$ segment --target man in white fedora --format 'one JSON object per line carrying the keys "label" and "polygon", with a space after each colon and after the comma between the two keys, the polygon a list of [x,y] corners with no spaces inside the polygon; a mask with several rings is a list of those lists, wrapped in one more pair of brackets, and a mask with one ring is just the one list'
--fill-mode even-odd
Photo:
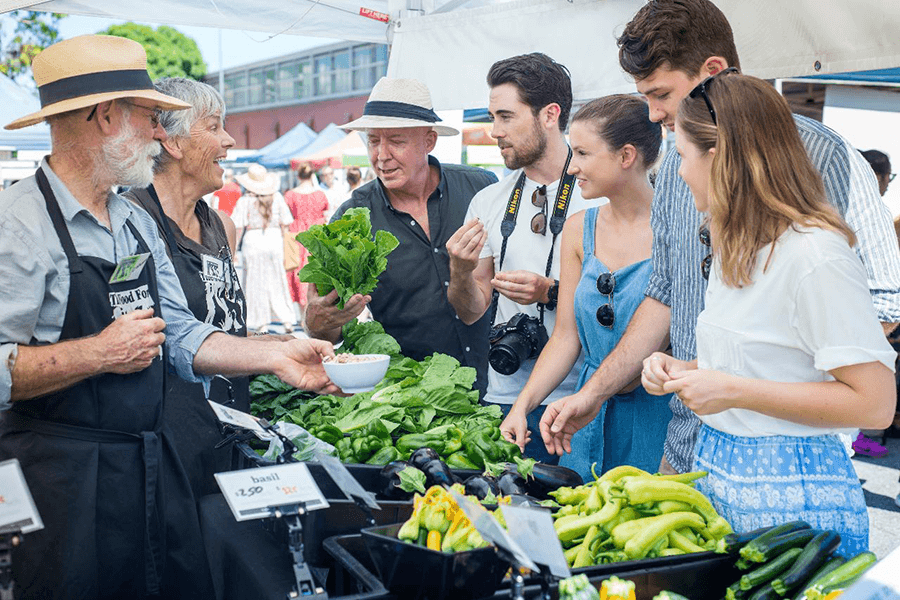
{"label": "man in white fedora", "polygon": [[269,372],[300,388],[336,391],[323,371],[320,358],[334,354],[331,345],[322,341],[258,342],[232,336],[193,319],[155,223],[147,213],[110,191],[116,185],[146,187],[152,180],[152,164],[166,137],[155,111],[185,109],[190,105],[155,91],[146,69],[146,53],[140,44],[123,38],[90,35],[73,38],[48,47],[32,63],[41,101],[42,109],[6,125],[9,130],[48,121],[53,150],[33,176],[0,193],[0,409],[0,460],[18,458],[45,527],[28,535],[12,556],[16,598],[206,598],[212,591],[195,505],[180,461],[160,425],[166,377],[177,376],[207,385],[211,374],[236,375]]}
{"label": "man in white fedora", "polygon": [[337,295],[334,291],[321,298],[311,284],[305,322],[310,335],[335,342],[341,338],[341,327],[369,307],[374,317],[399,342],[403,354],[419,361],[437,351],[456,357],[462,364],[476,368],[478,375],[476,386],[483,392],[486,385],[487,351],[487,319],[481,319],[468,325],[460,321],[445,295],[450,279],[449,261],[445,245],[450,236],[461,226],[471,199],[480,190],[497,180],[493,174],[478,168],[456,165],[442,165],[430,154],[439,136],[459,135],[459,130],[439,123],[427,86],[413,79],[382,78],[374,87],[360,118],[343,127],[366,133],[369,160],[378,178],[355,190],[350,199],[337,210],[333,218],[338,218],[350,207],[370,208],[373,230],[387,230],[398,238],[401,245],[389,256],[387,270],[380,276],[378,287],[369,295],[354,295],[341,311],[336,308]]}

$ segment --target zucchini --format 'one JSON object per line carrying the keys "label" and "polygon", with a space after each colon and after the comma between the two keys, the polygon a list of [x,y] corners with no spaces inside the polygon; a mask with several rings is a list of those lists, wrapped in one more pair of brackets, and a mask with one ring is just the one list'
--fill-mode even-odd
{"label": "zucchini", "polygon": [[725,536],[718,540],[716,551],[718,553],[736,554],[744,545],[775,528],[777,526],[769,526],[761,528],[741,534],[732,533]]}
{"label": "zucchini", "polygon": [[753,593],[747,600],[778,600],[781,598],[770,584],[765,584]]}
{"label": "zucchini", "polygon": [[820,533],[818,530],[806,529],[801,530],[771,538],[765,543],[757,544],[744,556],[743,551],[751,546],[749,545],[742,549],[741,554],[745,559],[753,562],[762,563],[767,562],[775,557],[792,548],[802,547],[808,544],[814,537]]}
{"label": "zucchini", "polygon": [[815,582],[845,563],[846,559],[841,556],[833,556],[810,577],[804,584],[800,586],[800,592],[794,598],[794,600],[805,600],[806,596],[806,590],[812,587]]}
{"label": "zucchini", "polygon": [[739,551],[742,558],[750,560],[749,554],[753,554],[755,549],[759,546],[765,547],[771,539],[781,535],[796,531],[810,528],[810,525],[804,521],[793,521],[782,525],[771,528],[754,539],[745,544]]}
{"label": "zucchini", "polygon": [[751,592],[744,590],[740,588],[740,580],[734,583],[727,588],[725,594],[725,600],[744,600],[748,598]]}
{"label": "zucchini", "polygon": [[800,548],[791,548],[764,565],[742,576],[740,582],[740,588],[747,591],[771,581],[792,567],[796,561],[798,556],[804,551]]}
{"label": "zucchini", "polygon": [[816,586],[822,589],[850,580],[866,571],[877,559],[874,553],[867,551],[855,556],[839,567],[812,583],[812,585],[807,587]]}
{"label": "zucchini", "polygon": [[772,581],[772,586],[781,596],[785,596],[808,580],[815,571],[828,560],[831,553],[839,546],[841,539],[839,534],[834,531],[823,531],[817,535],[803,548],[802,552],[793,565],[781,576]]}

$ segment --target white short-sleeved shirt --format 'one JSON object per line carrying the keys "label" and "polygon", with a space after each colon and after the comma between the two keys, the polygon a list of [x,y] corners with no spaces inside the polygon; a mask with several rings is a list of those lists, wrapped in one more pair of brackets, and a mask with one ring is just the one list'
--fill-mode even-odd
{"label": "white short-sleeved shirt", "polygon": [[[264,221],[259,209],[259,199],[253,196],[244,195],[239,198],[231,215],[233,221],[236,228],[247,228],[251,230],[263,229]],[[273,197],[270,216],[266,228],[277,228],[290,225],[293,221],[293,217],[281,192],[276,192]]]}
{"label": "white short-sleeved shirt", "polygon": [[[553,237],[548,228],[546,235],[535,234],[531,229],[530,222],[539,209],[532,205],[531,198],[534,191],[540,186],[526,177],[515,230],[509,238],[502,271],[526,270],[544,275]],[[500,226],[511,193],[522,171],[515,170],[500,181],[483,189],[472,199],[465,221],[479,217],[489,234],[479,258],[493,257],[495,273],[500,271],[500,256],[503,238],[500,232]],[[532,359],[522,363],[520,369],[512,375],[504,376],[488,368],[488,387],[484,400],[502,404],[513,404],[526,383],[537,360]],[[534,317],[540,316],[537,304],[523,306],[500,294],[495,324],[504,323],[516,314],[522,312]],[[543,403],[544,405],[575,392],[578,377],[583,359],[579,358],[569,375]],[[596,206],[607,201],[582,199],[580,186],[573,189],[567,217],[592,206]],[[550,273],[550,278],[559,279],[560,267],[560,246],[561,234],[556,241]],[[544,321],[548,334],[552,334],[557,311],[544,311]],[[548,204],[556,199],[559,180],[547,185]]]}
{"label": "white short-sleeved shirt", "polygon": [[[740,288],[727,287],[721,281],[718,263],[711,269],[704,310],[700,313],[696,331],[699,368],[716,370],[743,377],[782,382],[816,382],[833,380],[828,371],[839,367],[878,361],[893,369],[896,354],[886,340],[876,315],[867,283],[865,268],[842,234],[818,228],[789,228],[778,240],[768,268],[763,271],[771,246],[760,249],[751,285]],[[731,409],[714,415],[700,417],[703,422],[716,429],[734,435],[752,437],[773,435],[806,436],[855,431],[850,429],[812,427],[768,416],[745,409]]]}

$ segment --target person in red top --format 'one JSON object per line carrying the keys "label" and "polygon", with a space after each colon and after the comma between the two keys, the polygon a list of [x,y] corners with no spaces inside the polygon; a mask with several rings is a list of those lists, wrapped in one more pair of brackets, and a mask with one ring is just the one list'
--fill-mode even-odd
{"label": "person in red top", "polygon": [[[296,170],[299,182],[298,186],[286,192],[284,196],[294,220],[288,228],[293,238],[298,232],[306,231],[313,224],[322,224],[326,222],[325,214],[329,206],[328,199],[325,193],[313,183],[313,176],[314,172],[308,163],[304,163]],[[307,262],[309,253],[305,247],[295,241],[299,247],[299,268],[287,271],[288,283],[292,301],[298,303],[303,311],[306,305],[306,284],[300,283],[297,273]]]}
{"label": "person in red top", "polygon": [[230,169],[226,169],[223,177],[224,183],[222,188],[213,193],[214,198],[213,207],[226,213],[230,216],[238,200],[242,194],[241,188],[233,179],[233,171]]}

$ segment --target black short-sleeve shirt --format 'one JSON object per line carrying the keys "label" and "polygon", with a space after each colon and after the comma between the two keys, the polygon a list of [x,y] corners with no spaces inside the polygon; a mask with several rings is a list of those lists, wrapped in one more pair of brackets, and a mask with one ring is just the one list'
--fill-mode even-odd
{"label": "black short-sleeve shirt", "polygon": [[487,383],[487,364],[489,323],[486,315],[468,327],[459,319],[447,296],[450,274],[446,242],[463,223],[471,199],[481,189],[497,181],[495,174],[478,168],[456,165],[441,165],[434,157],[428,156],[429,163],[440,170],[440,183],[427,202],[430,239],[410,214],[393,209],[380,181],[376,179],[360,187],[335,213],[333,219],[339,218],[347,209],[354,207],[370,208],[373,231],[386,230],[395,235],[401,244],[388,257],[388,265],[371,297],[370,308],[375,319],[398,341],[405,356],[420,360],[436,352],[454,356],[464,365],[476,368],[478,375],[476,386],[483,396]]}

